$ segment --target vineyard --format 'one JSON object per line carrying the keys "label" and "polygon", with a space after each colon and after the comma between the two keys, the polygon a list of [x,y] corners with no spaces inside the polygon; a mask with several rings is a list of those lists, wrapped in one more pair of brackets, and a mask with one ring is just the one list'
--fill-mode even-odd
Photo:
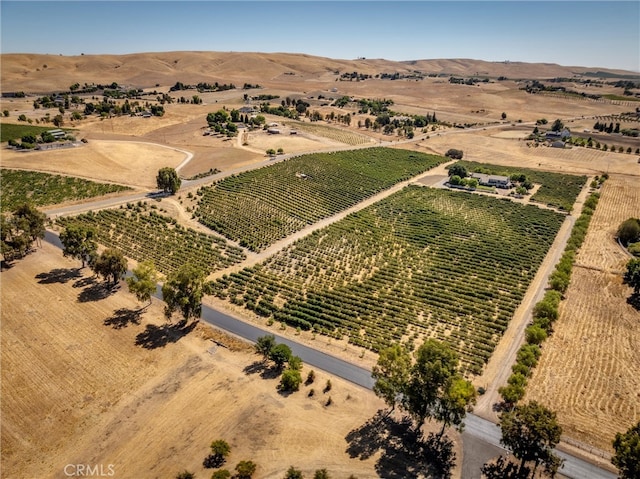
{"label": "vineyard", "polygon": [[403,150],[379,148],[303,155],[266,167],[226,178],[211,187],[202,187],[198,192],[200,199],[194,216],[203,224],[253,251],[260,251],[280,239],[307,226],[347,208],[382,190],[434,167],[447,160],[442,157]]}
{"label": "vineyard", "polygon": [[296,122],[294,123],[287,123],[289,126],[294,127],[298,130],[307,132],[314,135],[320,136],[352,146],[357,146],[369,144],[375,142],[370,137],[350,131],[315,123]]}
{"label": "vineyard", "polygon": [[570,175],[522,168],[494,165],[469,161],[460,161],[459,163],[466,167],[468,171],[475,171],[495,175],[510,176],[514,174],[524,174],[531,181],[542,185],[537,192],[530,200],[549,205],[565,211],[571,211],[576,199],[587,179],[585,176]]}
{"label": "vineyard", "polygon": [[57,204],[67,201],[84,199],[104,195],[110,193],[129,190],[130,188],[114,184],[104,184],[76,178],[36,172],[5,169],[1,169],[2,190],[0,211],[13,211],[18,205],[28,202],[36,206],[41,206]]}
{"label": "vineyard", "polygon": [[350,342],[376,351],[394,341],[405,340],[411,345],[430,335],[448,341],[458,351],[469,371],[478,374],[488,359],[520,302],[562,223],[563,216],[552,211],[484,196],[410,186],[382,201],[312,234],[288,247],[261,264],[220,278],[213,285],[214,295],[267,317],[304,329],[311,329],[339,339],[346,336]]}
{"label": "vineyard", "polygon": [[99,242],[105,246],[118,248],[126,256],[137,261],[152,260],[158,270],[166,275],[177,269],[181,265],[188,262],[208,273],[237,263],[245,259],[245,255],[240,248],[229,245],[224,239],[183,227],[174,219],[161,215],[146,203],[129,204],[124,208],[91,212],[70,218],[61,218],[56,221],[62,226],[79,223],[95,228]]}

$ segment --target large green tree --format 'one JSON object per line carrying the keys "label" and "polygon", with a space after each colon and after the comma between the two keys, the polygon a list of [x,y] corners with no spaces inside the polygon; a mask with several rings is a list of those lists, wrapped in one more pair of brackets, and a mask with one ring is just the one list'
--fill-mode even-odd
{"label": "large green tree", "polygon": [[34,243],[44,238],[45,230],[45,222],[46,216],[30,204],[26,203],[19,206],[9,215],[1,215],[0,224],[1,252],[5,261],[9,262],[18,257],[24,257]]}
{"label": "large green tree", "polygon": [[633,288],[634,292],[636,295],[640,294],[640,259],[631,259],[627,264],[627,269],[624,275],[624,282]]}
{"label": "large green tree", "polygon": [[409,381],[411,365],[411,358],[409,353],[402,344],[396,343],[389,347],[381,350],[376,364],[372,370],[372,376],[375,381],[373,388],[374,393],[379,397],[383,399],[387,405],[391,407],[392,412],[395,408],[397,403],[401,397]]}
{"label": "large green tree", "polygon": [[110,248],[103,251],[94,263],[93,268],[96,274],[104,277],[107,282],[111,281],[112,285],[116,285],[119,280],[124,277],[127,270],[127,260],[119,250],[112,248]]}
{"label": "large green tree", "polygon": [[630,243],[640,241],[640,219],[632,218],[627,218],[619,227],[617,231],[617,236],[622,243],[626,246]]}
{"label": "large green tree", "polygon": [[63,255],[81,260],[83,269],[87,263],[92,264],[97,257],[97,236],[95,230],[89,227],[77,224],[69,224],[60,234],[59,238],[63,245]]}
{"label": "large green tree", "polygon": [[152,294],[156,291],[156,286],[158,279],[158,275],[153,262],[154,261],[148,260],[141,263],[135,268],[132,271],[133,275],[127,278],[126,281],[130,292],[135,295],[139,302],[149,302],[150,306]]}
{"label": "large green tree", "polygon": [[247,460],[243,460],[238,463],[235,468],[236,472],[236,477],[239,479],[251,479],[257,468],[257,465],[253,461]]}
{"label": "large green tree", "polygon": [[256,353],[261,354],[265,362],[268,359],[272,350],[276,345],[276,343],[274,335],[269,334],[257,338],[255,346]]}
{"label": "large green tree", "polygon": [[446,428],[452,426],[459,428],[463,425],[463,421],[467,413],[475,402],[477,394],[475,389],[471,382],[456,374],[448,381],[438,402],[434,416],[436,420],[442,422],[442,428],[439,435],[442,436]]}
{"label": "large green tree", "polygon": [[288,362],[292,357],[292,353],[290,347],[285,344],[276,344],[271,350],[269,354],[269,359],[275,363],[277,369],[281,369],[285,366],[283,365]]}
{"label": "large green tree", "polygon": [[416,353],[416,361],[411,370],[410,379],[405,390],[402,403],[404,408],[415,420],[419,429],[425,419],[435,417],[438,403],[443,396],[449,382],[456,376],[459,360],[456,354],[447,344],[434,339],[427,339],[419,348]]}
{"label": "large green tree", "polygon": [[502,434],[501,443],[521,461],[520,472],[524,469],[526,462],[534,462],[533,474],[541,463],[547,472],[553,476],[561,464],[561,460],[552,452],[561,439],[562,428],[558,423],[555,413],[537,402],[532,401],[525,405],[516,406],[513,410],[501,414],[500,423]]}
{"label": "large green tree", "polygon": [[177,173],[175,169],[168,167],[164,167],[159,170],[156,179],[158,188],[163,190],[166,193],[175,194],[179,189],[181,185],[181,180]]}
{"label": "large green tree", "polygon": [[202,299],[204,292],[205,273],[190,263],[185,263],[176,271],[170,274],[162,288],[162,296],[166,304],[164,313],[167,319],[171,318],[174,311],[179,310],[185,320],[192,318],[199,318],[201,313]]}
{"label": "large green tree", "polygon": [[617,433],[613,442],[613,446],[615,453],[612,458],[612,464],[618,468],[621,479],[631,479],[640,477],[640,421],[634,426],[633,426],[624,433]]}

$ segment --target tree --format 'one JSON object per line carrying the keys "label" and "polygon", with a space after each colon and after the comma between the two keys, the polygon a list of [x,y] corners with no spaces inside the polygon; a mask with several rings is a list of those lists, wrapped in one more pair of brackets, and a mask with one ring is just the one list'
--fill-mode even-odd
{"label": "tree", "polygon": [[627,269],[624,275],[623,279],[625,283],[632,287],[636,295],[640,294],[640,259],[631,259],[627,264]]}
{"label": "tree", "polygon": [[26,233],[33,243],[34,242],[45,237],[45,225],[46,215],[28,203],[24,203],[16,208],[13,213],[13,217],[18,220],[23,220],[26,227]]}
{"label": "tree", "polygon": [[464,178],[468,176],[468,172],[465,166],[460,164],[456,163],[449,168],[448,173],[449,177],[456,176],[460,178]]}
{"label": "tree", "polygon": [[275,347],[276,343],[274,335],[267,335],[259,337],[258,336],[255,346],[256,353],[263,355],[263,360],[266,361],[269,357],[273,348]]}
{"label": "tree", "polygon": [[416,361],[411,370],[411,374],[402,401],[403,406],[416,422],[417,429],[421,426],[425,419],[435,416],[438,402],[443,396],[450,380],[456,375],[459,360],[454,351],[445,343],[432,339],[428,339],[421,345],[416,354]]}
{"label": "tree", "polygon": [[502,112],[501,117],[502,120],[504,120],[508,117],[507,116],[506,112]]}
{"label": "tree", "polygon": [[193,479],[195,478],[195,474],[189,471],[186,471],[186,470],[176,475],[176,479]]}
{"label": "tree", "polygon": [[470,381],[466,380],[457,373],[448,383],[443,392],[442,396],[438,402],[434,416],[435,419],[443,423],[440,436],[444,434],[445,428],[453,425],[457,428],[461,429],[466,413],[472,406],[476,400],[477,393]]}
{"label": "tree", "polygon": [[454,159],[462,159],[463,155],[463,151],[462,150],[454,149],[449,149],[445,154],[445,156]]}
{"label": "tree", "polygon": [[156,284],[158,280],[158,275],[156,270],[152,261],[148,260],[141,263],[132,271],[133,275],[126,280],[130,293],[135,294],[138,301],[143,302],[149,301],[149,306],[151,303],[152,294],[156,291]]}
{"label": "tree", "polygon": [[301,470],[297,469],[293,466],[290,466],[290,467],[287,471],[284,477],[286,479],[303,479],[304,477]]}
{"label": "tree", "polygon": [[285,363],[289,361],[292,355],[291,349],[285,344],[276,344],[271,350],[269,354],[269,359],[275,363],[277,369],[282,369]]}
{"label": "tree", "polygon": [[617,232],[617,236],[621,243],[622,243],[626,246],[630,243],[640,241],[640,219],[632,218],[627,218],[619,227]]}
{"label": "tree", "polygon": [[330,479],[330,476],[327,470],[323,468],[323,469],[316,470],[314,474],[314,479]]}
{"label": "tree", "polygon": [[620,479],[630,479],[640,477],[640,421],[634,426],[633,426],[624,433],[617,433],[613,442],[613,446],[615,453],[612,458],[612,464],[619,469]]}
{"label": "tree", "polygon": [[411,365],[411,358],[408,351],[401,344],[397,343],[389,347],[381,350],[376,364],[372,370],[372,377],[375,381],[373,388],[374,393],[379,397],[383,399],[387,405],[391,407],[391,411],[394,410],[408,382]]}
{"label": "tree", "polygon": [[210,446],[211,450],[211,454],[205,458],[203,465],[207,468],[217,468],[223,465],[225,461],[231,450],[230,445],[225,441],[220,439],[212,442]]}
{"label": "tree", "polygon": [[533,473],[541,462],[547,471],[552,472],[560,466],[560,459],[552,452],[560,440],[562,429],[557,421],[555,413],[533,400],[525,405],[517,406],[511,411],[502,413],[500,417],[500,424],[502,432],[501,443],[521,461],[520,470],[522,471],[527,462],[535,462]]}
{"label": "tree", "polygon": [[250,479],[257,469],[257,465],[251,461],[242,460],[238,463],[235,468],[237,475],[237,479]]}
{"label": "tree", "polygon": [[211,479],[230,479],[231,477],[231,473],[226,469],[220,469],[218,470],[213,472]]}
{"label": "tree", "polygon": [[296,369],[288,368],[282,373],[281,380],[279,388],[283,391],[298,391],[302,380],[301,376],[300,371]]}
{"label": "tree", "polygon": [[179,310],[186,322],[192,317],[199,318],[201,313],[201,302],[204,290],[205,273],[189,263],[185,263],[174,273],[170,274],[162,288],[162,296],[166,304],[165,311],[165,316],[168,320],[175,310]]}
{"label": "tree", "polygon": [[551,127],[551,131],[557,132],[563,130],[564,126],[564,125],[560,119],[556,119],[553,123]]}
{"label": "tree", "polygon": [[89,227],[78,224],[70,224],[65,230],[61,232],[59,237],[63,247],[63,256],[78,259],[82,261],[82,269],[88,263],[92,265],[97,256],[97,236],[95,230]]}
{"label": "tree", "polygon": [[127,270],[127,261],[120,251],[112,248],[110,248],[103,251],[101,255],[98,257],[93,266],[95,273],[104,277],[107,282],[111,279],[114,287],[120,279],[123,278]]}
{"label": "tree", "polygon": [[179,189],[181,185],[181,180],[178,175],[175,169],[168,167],[162,167],[158,172],[156,180],[157,180],[157,187],[162,190],[166,193],[175,194]]}

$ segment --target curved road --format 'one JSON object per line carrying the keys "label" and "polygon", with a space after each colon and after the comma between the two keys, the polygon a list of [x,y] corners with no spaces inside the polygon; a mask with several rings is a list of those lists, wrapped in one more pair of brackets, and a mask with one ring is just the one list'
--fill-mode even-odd
{"label": "curved road", "polygon": [[[371,371],[323,352],[296,342],[235,318],[203,304],[201,318],[211,325],[249,341],[255,342],[259,336],[267,334],[274,334],[277,342],[287,344],[295,355],[299,356],[303,362],[367,389],[371,389],[374,383],[371,376]],[[555,452],[565,461],[560,473],[564,476],[573,479],[615,479],[617,475],[572,455],[559,451]],[[465,421],[465,432],[474,436],[492,445],[500,447],[501,432],[499,426],[487,420],[473,414],[468,414]],[[44,239],[55,246],[63,248],[57,234],[47,231]],[[160,284],[155,295],[161,299]]]}

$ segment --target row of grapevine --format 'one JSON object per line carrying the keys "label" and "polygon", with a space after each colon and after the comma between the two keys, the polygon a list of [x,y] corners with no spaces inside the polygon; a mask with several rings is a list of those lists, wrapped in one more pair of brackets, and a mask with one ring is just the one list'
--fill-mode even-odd
{"label": "row of grapevine", "polygon": [[478,195],[411,186],[326,228],[315,232],[281,251],[261,264],[221,278],[213,284],[214,294],[235,304],[244,306],[260,315],[337,338],[347,337],[351,343],[377,350],[397,340],[418,340],[427,336],[435,336],[447,341],[459,352],[467,368],[477,374],[490,356],[553,241],[564,217],[552,211]]}
{"label": "row of grapevine", "polygon": [[230,245],[224,239],[181,226],[173,219],[159,214],[145,202],[137,205],[130,204],[119,209],[91,212],[73,217],[64,217],[57,220],[58,224],[64,227],[70,224],[78,223],[93,227],[97,233],[99,242],[105,246],[118,248],[124,255],[137,261],[153,260],[157,270],[167,275],[177,269],[183,264],[189,262],[206,272],[212,272],[240,262],[247,257],[240,248]]}
{"label": "row of grapevine", "polygon": [[2,194],[0,198],[0,211],[12,211],[19,205],[28,202],[35,206],[41,206],[58,204],[68,201],[77,200],[100,196],[115,192],[125,191],[131,189],[124,186],[113,184],[98,183],[78,178],[38,172],[7,169],[0,170],[2,185]]}
{"label": "row of grapevine", "polygon": [[193,215],[203,224],[253,251],[259,251],[306,226],[345,209],[401,181],[406,180],[445,161],[443,157],[402,150],[383,148],[372,148],[359,150],[305,155],[266,167],[226,178],[210,187],[203,187],[197,192],[201,197]]}

